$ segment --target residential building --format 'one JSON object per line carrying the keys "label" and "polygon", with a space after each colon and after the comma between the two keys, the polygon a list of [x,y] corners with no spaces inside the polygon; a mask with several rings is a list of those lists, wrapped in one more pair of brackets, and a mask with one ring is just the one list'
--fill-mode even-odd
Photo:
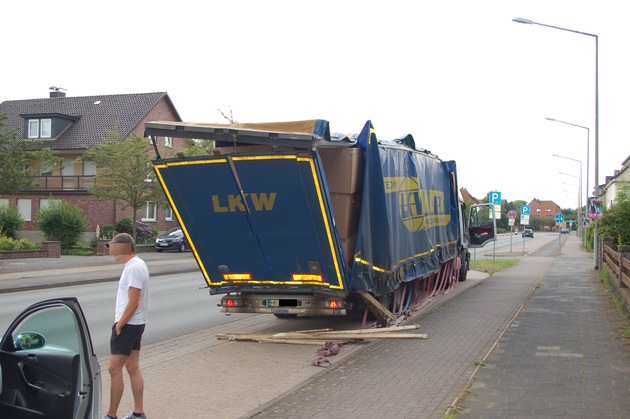
{"label": "residential building", "polygon": [[530,216],[538,216],[553,219],[555,215],[562,212],[560,206],[551,200],[542,200],[534,198],[528,205],[530,208]]}
{"label": "residential building", "polygon": [[608,208],[615,202],[618,192],[623,191],[630,196],[630,156],[628,156],[622,163],[621,169],[615,171],[613,176],[606,176],[606,181],[601,191],[601,195],[600,196],[603,202],[604,207]]}
{"label": "residential building", "polygon": [[[133,134],[143,136],[144,123],[148,121],[182,121],[168,94],[164,92],[73,97],[67,96],[57,88],[51,88],[50,98],[7,101],[0,103],[0,113],[8,114],[5,124],[1,131],[17,130],[23,139],[38,139],[42,143],[34,148],[46,147],[53,150],[63,159],[61,164],[44,169],[35,179],[36,187],[16,194],[0,196],[0,205],[16,205],[25,221],[22,235],[32,240],[41,239],[34,221],[36,213],[53,199],[63,199],[82,208],[88,220],[90,232],[95,233],[97,226],[114,225],[123,218],[131,218],[131,209],[124,210],[114,201],[96,201],[88,188],[99,168],[91,161],[76,161],[87,150],[95,147],[107,140],[107,131],[117,129],[124,139]],[[154,203],[148,202],[142,213],[141,220],[152,224],[161,232],[178,225],[171,209],[158,208]],[[161,156],[174,155],[183,149],[185,144],[183,139],[166,137],[156,139]]]}

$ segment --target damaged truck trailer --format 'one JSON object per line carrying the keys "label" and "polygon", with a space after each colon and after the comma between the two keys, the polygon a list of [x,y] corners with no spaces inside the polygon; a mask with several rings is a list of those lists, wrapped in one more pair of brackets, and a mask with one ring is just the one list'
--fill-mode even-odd
{"label": "damaged truck trailer", "polygon": [[400,316],[427,299],[465,279],[470,255],[463,203],[459,195],[455,162],[442,160],[425,150],[417,150],[411,135],[389,142],[379,141],[369,120],[358,135],[331,135],[328,122],[323,119],[280,123],[223,124],[199,124],[176,122],[151,122],[145,124],[145,135],[154,141],[161,137],[215,140],[214,154],[201,157],[154,158],[154,169],[212,294],[223,294],[220,311],[227,313],[271,313],[279,317],[303,315],[346,315],[352,307]]}

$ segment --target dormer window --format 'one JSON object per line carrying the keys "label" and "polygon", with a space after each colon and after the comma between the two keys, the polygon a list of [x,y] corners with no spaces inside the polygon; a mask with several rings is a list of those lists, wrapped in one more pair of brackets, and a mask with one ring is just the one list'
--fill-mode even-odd
{"label": "dormer window", "polygon": [[52,121],[49,117],[44,119],[28,119],[28,138],[32,139],[39,138],[51,138],[52,128]]}

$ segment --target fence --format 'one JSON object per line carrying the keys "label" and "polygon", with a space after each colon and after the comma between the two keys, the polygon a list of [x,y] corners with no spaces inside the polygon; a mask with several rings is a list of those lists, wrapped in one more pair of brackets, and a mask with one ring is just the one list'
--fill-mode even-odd
{"label": "fence", "polygon": [[600,254],[601,260],[600,267],[606,265],[612,275],[610,282],[623,305],[626,313],[630,316],[630,245],[620,245],[616,252],[612,246],[614,239],[610,237],[603,237],[601,240]]}

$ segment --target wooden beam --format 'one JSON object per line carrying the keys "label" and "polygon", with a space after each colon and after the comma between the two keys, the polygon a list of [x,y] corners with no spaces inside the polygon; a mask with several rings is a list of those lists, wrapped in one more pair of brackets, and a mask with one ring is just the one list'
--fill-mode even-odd
{"label": "wooden beam", "polygon": [[379,324],[386,325],[387,323],[382,315],[383,314],[391,320],[396,322],[397,317],[370,294],[366,291],[359,291],[359,295],[361,296],[372,312],[376,315],[379,320]]}

